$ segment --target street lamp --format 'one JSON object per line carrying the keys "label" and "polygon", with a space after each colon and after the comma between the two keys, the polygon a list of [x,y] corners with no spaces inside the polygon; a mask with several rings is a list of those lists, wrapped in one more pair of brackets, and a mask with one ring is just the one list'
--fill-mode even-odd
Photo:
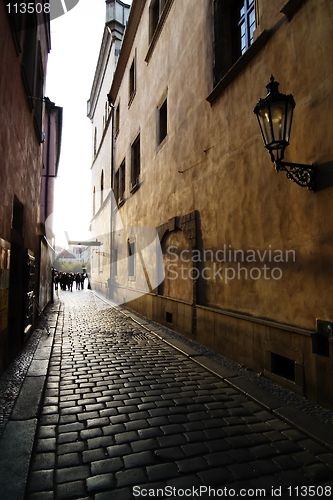
{"label": "street lamp", "polygon": [[279,83],[271,75],[270,82],[266,87],[268,91],[267,95],[264,99],[260,99],[254,109],[254,113],[256,114],[266,149],[268,149],[272,161],[275,165],[276,171],[285,171],[287,178],[298,184],[299,186],[306,187],[313,191],[315,187],[315,177],[317,169],[315,166],[286,162],[282,161],[284,157],[284,150],[289,144],[290,135],[293,113],[295,106],[295,101],[291,94],[287,95],[280,93],[278,90]]}

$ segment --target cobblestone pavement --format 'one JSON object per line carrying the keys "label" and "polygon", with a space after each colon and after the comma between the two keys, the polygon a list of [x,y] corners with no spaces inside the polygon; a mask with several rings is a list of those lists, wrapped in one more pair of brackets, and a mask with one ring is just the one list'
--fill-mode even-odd
{"label": "cobblestone pavement", "polygon": [[29,500],[70,499],[112,500],[142,498],[236,498],[300,498],[330,498],[333,491],[333,456],[329,451],[290,426],[172,347],[87,291],[77,292],[61,292],[64,314],[56,330],[41,416],[39,420],[25,498]]}

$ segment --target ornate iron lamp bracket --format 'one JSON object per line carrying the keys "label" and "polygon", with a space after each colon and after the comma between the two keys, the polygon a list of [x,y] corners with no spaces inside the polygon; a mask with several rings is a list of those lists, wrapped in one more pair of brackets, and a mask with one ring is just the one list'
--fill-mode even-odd
{"label": "ornate iron lamp bracket", "polygon": [[275,168],[277,172],[282,171],[286,172],[286,177],[302,187],[306,187],[310,190],[314,191],[316,186],[315,179],[317,171],[317,167],[314,165],[307,165],[295,163],[287,162],[279,160],[275,160]]}

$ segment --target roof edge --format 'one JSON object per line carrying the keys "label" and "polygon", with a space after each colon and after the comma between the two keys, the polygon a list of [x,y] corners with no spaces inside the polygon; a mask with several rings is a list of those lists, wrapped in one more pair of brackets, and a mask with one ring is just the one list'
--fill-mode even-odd
{"label": "roof edge", "polygon": [[114,103],[118,93],[126,67],[132,48],[135,37],[144,8],[147,0],[133,0],[127,25],[124,36],[120,53],[113,80],[111,85],[110,92],[111,101]]}

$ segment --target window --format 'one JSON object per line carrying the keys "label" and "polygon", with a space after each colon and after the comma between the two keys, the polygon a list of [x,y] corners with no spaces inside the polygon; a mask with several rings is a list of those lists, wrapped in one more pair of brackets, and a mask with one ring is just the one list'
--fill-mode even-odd
{"label": "window", "polygon": [[129,72],[129,104],[131,103],[135,95],[136,89],[136,59],[134,56]]}
{"label": "window", "polygon": [[119,194],[119,168],[118,170],[115,174],[114,183],[114,195],[116,204],[118,204]]}
{"label": "window", "polygon": [[165,6],[166,0],[153,0],[150,5],[149,12],[149,41],[150,43],[152,39],[155,32],[160,19],[162,13]]}
{"label": "window", "polygon": [[95,126],[94,133],[94,147],[93,145],[94,152],[94,156],[96,156],[97,150],[97,129]]}
{"label": "window", "polygon": [[152,38],[157,26],[159,19],[160,15],[160,11],[159,0],[153,0],[153,1],[150,6],[149,13],[149,20],[150,24],[149,31],[149,40],[151,41]]}
{"label": "window", "polygon": [[219,82],[221,79],[250,46],[253,42],[253,35],[255,28],[255,17],[254,0],[214,0],[214,47],[215,51],[214,72],[214,76],[215,84]]}
{"label": "window", "polygon": [[132,242],[128,241],[128,276],[131,277],[135,277],[135,242]]}
{"label": "window", "polygon": [[295,382],[295,361],[277,354],[271,352],[271,372],[282,377]]}
{"label": "window", "polygon": [[120,182],[119,197],[122,202],[124,200],[125,188],[125,162],[124,160],[120,168]]}
{"label": "window", "polygon": [[159,146],[160,145],[167,135],[167,99],[165,99],[163,103],[158,109],[158,142],[157,140]]}
{"label": "window", "polygon": [[239,23],[238,23],[240,35],[241,45],[241,55],[245,52],[253,42],[253,33],[255,29],[255,21],[254,4],[254,0],[246,0],[240,3],[239,10],[240,8],[239,17]]}
{"label": "window", "polygon": [[114,192],[115,199],[117,204],[119,205],[123,204],[124,200],[125,186],[125,160],[124,160],[117,171],[115,175]]}
{"label": "window", "polygon": [[115,135],[118,135],[120,126],[120,104],[119,102],[116,108],[115,115]]}
{"label": "window", "polygon": [[101,188],[100,193],[100,204],[102,207],[103,202],[104,182],[104,174],[103,169],[101,173],[100,190]]}
{"label": "window", "polygon": [[140,135],[139,135],[134,142],[131,148],[131,188],[135,188],[138,187],[139,183],[140,171]]}

